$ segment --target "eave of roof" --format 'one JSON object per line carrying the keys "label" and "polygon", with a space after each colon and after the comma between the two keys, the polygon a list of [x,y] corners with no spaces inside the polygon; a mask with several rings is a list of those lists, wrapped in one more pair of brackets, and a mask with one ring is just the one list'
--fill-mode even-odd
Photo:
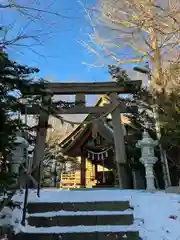
{"label": "eave of roof", "polygon": [[[72,141],[71,140],[76,138],[76,136],[82,132],[83,130],[83,133],[85,129],[86,130],[88,126],[89,125],[85,124],[85,121],[91,120],[90,119],[92,116],[92,114],[88,114],[84,119],[81,124],[78,125],[71,133],[66,136],[65,137],[61,142],[60,145],[62,148],[70,142],[68,141]],[[105,97],[100,97],[100,98],[94,106],[99,106],[102,102],[104,98]]]}

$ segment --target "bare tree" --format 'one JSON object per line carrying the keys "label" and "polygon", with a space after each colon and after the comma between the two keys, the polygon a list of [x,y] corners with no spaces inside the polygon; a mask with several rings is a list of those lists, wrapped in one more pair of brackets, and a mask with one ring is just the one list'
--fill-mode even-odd
{"label": "bare tree", "polygon": [[66,169],[67,164],[70,164],[72,168],[75,168],[80,165],[76,158],[71,157],[67,156],[64,156],[61,150],[59,145],[62,140],[65,136],[64,137],[64,133],[63,129],[58,131],[53,131],[48,134],[46,145],[45,154],[45,158],[42,163],[42,180],[44,183],[48,180],[54,187],[59,186],[60,181],[63,170]]}
{"label": "bare tree", "polygon": [[69,19],[71,18],[63,14],[61,9],[62,2],[60,1],[47,0],[47,1],[26,0],[22,1],[18,0],[7,0],[5,1],[0,1],[1,24],[0,29],[0,48],[8,48],[25,47],[38,55],[45,56],[37,51],[36,52],[36,48],[42,46],[48,39],[52,37],[55,32],[60,26],[64,19]]}
{"label": "bare tree", "polygon": [[[100,45],[107,55],[113,58],[118,64],[139,63],[145,60],[149,62],[151,70],[151,80],[153,88],[160,91],[163,89],[170,89],[174,83],[173,81],[179,79],[180,43],[180,4],[179,0],[162,0],[164,1],[153,0],[98,0],[94,8],[90,10],[87,10],[89,18],[91,21],[94,31],[91,37],[93,44]],[[173,69],[176,69],[173,76],[171,74]],[[95,49],[92,44],[90,50]]]}

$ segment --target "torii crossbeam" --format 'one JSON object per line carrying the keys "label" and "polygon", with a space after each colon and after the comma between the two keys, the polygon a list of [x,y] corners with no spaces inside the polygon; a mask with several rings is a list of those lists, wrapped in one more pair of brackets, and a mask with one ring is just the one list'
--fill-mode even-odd
{"label": "torii crossbeam", "polygon": [[[44,88],[49,90],[52,94],[57,95],[71,95],[80,93],[87,94],[91,94],[95,95],[102,94],[107,94],[108,92],[112,93],[125,94],[132,93],[141,86],[141,82],[140,80],[137,80],[133,81],[128,81],[124,83],[110,82],[84,82],[76,83],[78,82],[68,83],[53,82],[51,83],[44,83],[43,86]],[[38,88],[39,84],[38,83],[36,84],[32,84],[32,89],[31,87],[29,88],[27,93],[28,95],[33,94],[40,93],[41,89],[40,88],[38,92]],[[37,89],[35,93],[34,91],[35,87]]]}

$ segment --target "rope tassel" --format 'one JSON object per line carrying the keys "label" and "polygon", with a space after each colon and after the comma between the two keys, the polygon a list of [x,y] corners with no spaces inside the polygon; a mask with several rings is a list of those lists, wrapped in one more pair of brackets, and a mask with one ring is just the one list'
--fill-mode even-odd
{"label": "rope tassel", "polygon": [[93,160],[97,159],[98,161],[101,160],[105,160],[103,159],[108,158],[108,151],[112,149],[112,147],[109,148],[101,152],[98,152],[98,153],[88,150],[88,158],[90,159],[91,158]]}

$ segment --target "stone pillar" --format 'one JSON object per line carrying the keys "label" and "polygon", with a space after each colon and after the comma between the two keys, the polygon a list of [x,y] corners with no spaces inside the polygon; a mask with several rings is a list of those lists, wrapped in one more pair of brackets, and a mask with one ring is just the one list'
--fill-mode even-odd
{"label": "stone pillar", "polygon": [[11,152],[10,169],[11,173],[19,175],[19,168],[21,164],[26,162],[27,158],[26,160],[25,154],[29,145],[29,143],[22,137],[17,136],[15,139],[14,144],[15,142],[15,146]]}
{"label": "stone pillar", "polygon": [[86,187],[86,158],[83,156],[81,156],[81,187],[84,188]]}
{"label": "stone pillar", "polygon": [[154,148],[158,143],[158,141],[154,141],[149,135],[146,131],[144,131],[142,140],[138,141],[139,142],[135,145],[139,148],[141,148],[141,156],[140,160],[143,164],[145,166],[146,178],[146,189],[149,191],[153,191],[155,190],[155,186],[154,181],[155,180],[154,176],[154,172],[153,168],[155,163],[156,163],[157,159],[154,155]]}

